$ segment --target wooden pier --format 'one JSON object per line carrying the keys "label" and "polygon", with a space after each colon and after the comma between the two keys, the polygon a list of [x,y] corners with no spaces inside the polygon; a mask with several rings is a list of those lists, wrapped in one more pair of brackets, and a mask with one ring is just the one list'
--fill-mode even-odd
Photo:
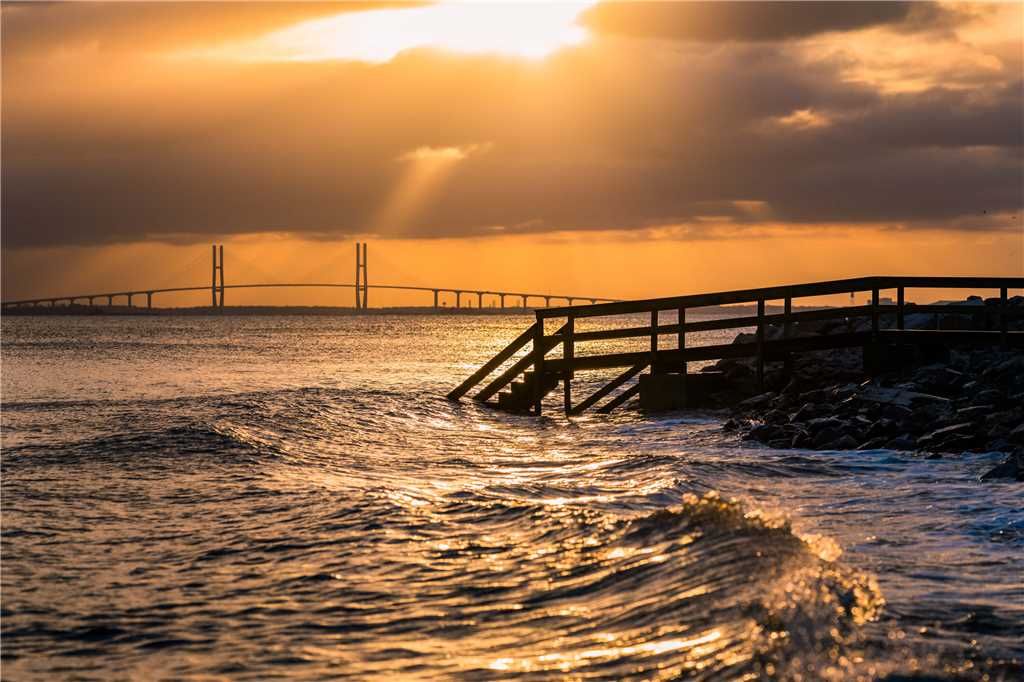
{"label": "wooden pier", "polygon": [[[688,374],[687,363],[732,358],[753,358],[758,384],[763,387],[766,363],[788,360],[794,353],[858,347],[884,354],[900,346],[941,346],[984,345],[1024,348],[1024,332],[1008,331],[1008,320],[1024,313],[1024,307],[1008,306],[1008,289],[1024,288],[1024,277],[865,277],[859,278],[663,298],[538,309],[535,323],[447,395],[456,402],[500,369],[500,373],[472,396],[474,400],[508,411],[541,415],[543,398],[562,384],[564,413],[579,414],[610,397],[598,410],[607,413],[641,392],[642,381],[625,386],[647,369],[648,386],[654,378],[671,377],[685,397],[686,386],[705,377],[700,373]],[[904,302],[907,289],[966,289],[965,294],[983,291],[998,292],[999,306],[955,305],[917,305]],[[754,341],[688,347],[688,332],[755,328]],[[573,404],[572,382],[577,372],[617,368],[623,371],[584,399]],[[870,294],[870,303],[863,305],[793,311],[795,299],[858,293]],[[636,352],[579,354],[577,345],[595,341],[649,337],[649,349]],[[867,330],[800,336],[801,323],[860,318],[871,320]],[[757,315],[687,321],[687,310],[736,304],[756,304]],[[611,322],[612,317],[642,314],[650,321],[643,326],[613,327],[576,331],[576,320]],[[950,315],[966,315],[984,318],[977,330],[941,330],[938,319]],[[929,313],[936,317],[935,329],[905,329],[906,314]],[[781,301],[783,313],[766,314],[767,302]],[[881,303],[881,292],[894,292],[896,303]],[[675,323],[659,324],[661,313],[675,314]],[[895,317],[890,329],[881,327],[884,316]],[[530,350],[507,366],[529,344]],[[673,340],[672,345],[663,345],[666,336]],[[547,357],[560,348],[560,357]]]}

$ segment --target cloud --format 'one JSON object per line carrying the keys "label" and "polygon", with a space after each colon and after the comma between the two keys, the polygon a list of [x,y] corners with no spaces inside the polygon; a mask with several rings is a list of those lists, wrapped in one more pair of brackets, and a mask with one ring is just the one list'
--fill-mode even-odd
{"label": "cloud", "polygon": [[725,1],[668,2],[602,2],[590,9],[582,18],[583,24],[591,29],[604,34],[643,38],[714,42],[725,41],[774,41],[798,39],[830,31],[849,31],[884,25],[898,25],[906,30],[941,24],[948,27],[956,15],[932,3],[902,2],[844,2],[808,0],[801,2],[733,2]]}
{"label": "cloud", "polygon": [[427,161],[448,162],[464,160],[473,154],[485,152],[490,148],[491,144],[470,144],[458,146],[447,146],[441,147],[421,146],[403,153],[398,157],[398,161]]}
{"label": "cloud", "polygon": [[209,2],[138,0],[131,2],[4,2],[1,11],[4,34],[4,59],[45,56],[54,52],[87,49],[109,53],[179,47],[256,35],[303,20],[344,13],[421,4],[416,2],[301,0],[294,2],[274,0],[259,1],[227,0]]}
{"label": "cloud", "polygon": [[[1015,62],[984,63],[984,78],[972,83],[969,72],[947,85],[892,93],[882,86],[886,65],[872,63],[877,79],[851,78],[863,64],[838,48],[824,57],[795,41],[704,43],[597,39],[543,62],[413,51],[378,65],[331,61],[265,64],[161,59],[145,50],[27,66],[3,63],[3,247],[109,243],[156,239],[276,232],[343,236],[373,229],[382,236],[444,237],[579,230],[643,230],[666,225],[686,225],[682,233],[697,234],[709,216],[741,228],[762,225],[866,224],[967,230],[1020,228],[1024,196],[1021,79]],[[458,160],[402,213],[402,226],[381,219],[417,159]],[[960,42],[954,33],[928,47],[967,56],[988,50],[983,41]],[[931,53],[923,49],[916,69],[929,73]],[[901,52],[899,79],[913,62]],[[1019,23],[1010,38],[1021,43]]]}

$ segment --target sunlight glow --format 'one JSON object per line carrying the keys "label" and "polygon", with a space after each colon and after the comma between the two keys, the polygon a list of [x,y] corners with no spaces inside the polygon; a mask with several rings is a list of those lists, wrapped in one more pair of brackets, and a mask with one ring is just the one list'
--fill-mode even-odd
{"label": "sunlight glow", "polygon": [[477,3],[448,1],[429,6],[342,13],[336,16],[308,21],[274,32],[252,42],[218,51],[218,55],[250,60],[295,61],[351,60],[382,63],[389,61],[405,50],[427,48],[457,53],[492,54],[535,59],[543,58],[563,47],[578,44],[585,40],[588,32],[575,22],[580,13],[595,1],[569,2]]}

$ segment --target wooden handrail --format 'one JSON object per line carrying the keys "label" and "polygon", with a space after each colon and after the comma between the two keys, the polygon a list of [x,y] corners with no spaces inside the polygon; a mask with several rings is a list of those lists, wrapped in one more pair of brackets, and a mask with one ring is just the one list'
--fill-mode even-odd
{"label": "wooden handrail", "polygon": [[510,358],[533,338],[535,324],[526,330],[491,359],[453,390],[446,395],[449,400],[456,401],[503,363]]}
{"label": "wooden handrail", "polygon": [[[535,352],[531,350],[500,375],[492,381],[473,397],[474,401],[485,402],[535,362]],[[544,354],[555,348],[561,339],[560,330],[556,334],[544,337]],[[536,323],[523,332],[530,335],[529,341],[536,332]]]}
{"label": "wooden handrail", "polygon": [[885,277],[873,276],[867,277],[778,286],[682,296],[542,309],[537,311],[538,319],[564,317],[571,313],[577,318],[584,317],[606,316],[674,309],[681,307],[692,308],[741,303],[755,303],[759,300],[767,301],[872,291],[876,288],[883,290],[903,288],[959,288],[982,289],[1024,288],[1024,277]]}
{"label": "wooden handrail", "polygon": [[[759,385],[764,381],[767,360],[790,360],[791,353],[860,346],[880,342],[999,344],[1024,348],[1024,332],[1009,332],[1008,319],[1024,316],[1024,309],[1009,308],[1008,290],[1024,287],[1024,277],[881,277],[877,276],[703,294],[536,310],[536,322],[448,396],[457,400],[531,341],[534,348],[488,384],[473,398],[485,402],[532,365],[534,373],[532,411],[539,416],[543,397],[551,388],[551,379],[563,381],[563,400],[566,414],[577,414],[588,409],[649,366],[651,373],[682,373],[685,381],[688,361],[753,357]],[[918,305],[905,302],[907,288],[992,289],[999,291],[998,305]],[[574,407],[571,400],[571,381],[576,370],[627,368],[621,374]],[[693,346],[686,345],[686,332],[755,328],[754,342]],[[793,299],[862,292],[871,294],[867,305],[793,311]],[[649,337],[648,351],[577,355],[577,342]],[[649,325],[576,332],[575,322],[579,318],[639,314],[649,314]],[[865,331],[835,330],[839,333],[794,335],[794,326],[807,321],[848,320],[854,318],[870,318]],[[755,303],[757,314],[686,322],[686,309],[741,303]],[[938,330],[940,315],[981,315],[998,318],[998,327],[993,330],[973,331]],[[905,315],[914,313],[935,314],[935,330],[905,330]],[[606,404],[600,411],[608,411],[639,392],[637,383]],[[554,334],[544,334],[545,320],[560,317],[567,320]],[[658,322],[659,312],[674,309],[679,323],[663,325]],[[675,348],[659,347],[659,335],[677,334]],[[767,314],[766,302],[781,300],[784,304],[782,313]],[[881,291],[896,290],[896,304],[881,304]],[[895,314],[895,329],[882,329],[881,316]],[[546,354],[561,343],[563,357],[547,360]],[[782,328],[781,338],[769,338],[769,327]]]}

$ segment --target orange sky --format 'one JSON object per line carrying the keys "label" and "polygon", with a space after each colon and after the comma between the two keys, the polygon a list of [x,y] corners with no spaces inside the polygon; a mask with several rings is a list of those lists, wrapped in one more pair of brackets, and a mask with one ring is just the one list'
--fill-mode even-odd
{"label": "orange sky", "polygon": [[[1024,110],[1022,106],[1024,15],[1021,4],[606,3],[237,3],[3,4],[3,299],[208,282],[210,242],[227,244],[227,281],[352,280],[354,241],[369,241],[372,282],[640,297],[870,274],[1024,274]],[[232,294],[233,303],[349,304],[348,293],[264,291]],[[374,304],[426,303],[414,296],[378,293]],[[202,295],[164,300],[162,305],[206,303]]]}

